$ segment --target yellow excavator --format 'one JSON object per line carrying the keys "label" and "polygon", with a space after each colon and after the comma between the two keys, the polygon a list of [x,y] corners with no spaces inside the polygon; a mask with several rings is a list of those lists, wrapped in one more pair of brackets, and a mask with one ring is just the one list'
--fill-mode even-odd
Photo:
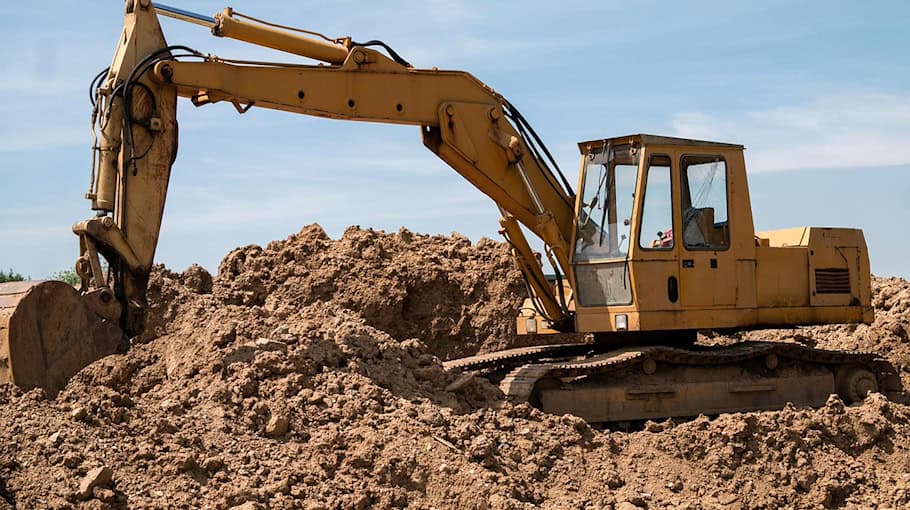
{"label": "yellow excavator", "polygon": [[[871,279],[866,245],[860,229],[803,227],[769,232],[754,232],[742,145],[638,134],[580,142],[581,164],[577,194],[525,117],[503,97],[467,72],[415,68],[382,41],[360,42],[267,22],[227,9],[211,17],[143,0],[126,0],[124,27],[111,65],[92,82],[94,154],[88,199],[96,215],[74,225],[81,253],[74,266],[82,281],[79,290],[57,281],[0,284],[0,380],[56,394],[76,372],[96,359],[123,349],[143,330],[148,307],[146,294],[178,140],[177,97],[189,98],[195,106],[228,102],[241,114],[255,107],[337,119],[419,126],[423,144],[500,207],[502,232],[525,279],[529,295],[516,322],[518,333],[537,335],[562,332],[593,333],[593,342],[522,348],[448,361],[445,366],[467,378],[479,374],[497,382],[509,398],[527,401],[547,412],[575,414],[595,423],[780,408],[788,404],[819,406],[834,392],[848,402],[861,401],[869,392],[901,389],[894,367],[875,354],[818,350],[788,343],[744,342],[718,348],[695,345],[697,330],[735,331],[814,324],[872,322]],[[185,46],[167,44],[158,21],[159,14],[208,27],[213,34],[319,61],[319,65],[233,60],[205,54]],[[546,276],[541,257],[530,248],[525,230],[540,238],[554,275]]]}

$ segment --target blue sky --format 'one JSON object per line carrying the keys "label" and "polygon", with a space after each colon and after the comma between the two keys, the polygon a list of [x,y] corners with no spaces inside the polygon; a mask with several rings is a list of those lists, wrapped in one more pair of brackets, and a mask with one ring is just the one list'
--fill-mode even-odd
{"label": "blue sky", "polygon": [[[704,138],[746,144],[756,226],[759,230],[804,225],[862,227],[866,232],[875,274],[909,276],[910,147],[910,2],[899,1],[869,3],[776,1],[614,2],[488,2],[461,0],[307,3],[239,0],[231,6],[249,15],[357,39],[383,39],[416,66],[468,70],[509,98],[535,126],[573,181],[578,165],[576,141],[639,132]],[[462,232],[475,240],[482,236],[497,238],[498,215],[493,204],[422,147],[417,128],[332,121],[254,109],[240,118],[228,104],[197,108],[180,101],[181,137],[157,259],[178,271],[196,261],[214,271],[221,258],[235,246],[281,239],[315,221],[336,238],[347,225],[437,233]],[[0,162],[0,265],[40,279],[71,265],[79,249],[70,224],[92,214],[82,196],[88,186],[90,153],[88,81],[109,62],[122,22],[122,1],[37,1],[0,4],[0,57],[5,71],[0,79]],[[211,37],[203,27],[162,20],[168,41],[227,57],[300,61],[295,57]],[[164,2],[210,15],[226,6],[218,1]]]}

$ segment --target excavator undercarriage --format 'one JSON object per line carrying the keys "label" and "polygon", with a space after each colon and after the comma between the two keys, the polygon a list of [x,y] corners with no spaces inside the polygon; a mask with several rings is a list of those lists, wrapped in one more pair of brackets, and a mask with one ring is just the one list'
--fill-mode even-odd
{"label": "excavator undercarriage", "polygon": [[873,353],[821,350],[792,343],[770,342],[741,342],[734,345],[678,348],[661,345],[613,349],[586,343],[552,345],[515,349],[453,360],[444,364],[448,370],[487,377],[498,385],[507,398],[516,402],[527,402],[548,413],[577,415],[590,422],[621,422],[673,417],[685,417],[733,412],[779,409],[790,403],[797,406],[823,406],[831,394],[837,394],[847,404],[861,402],[870,391],[896,395],[901,389],[899,375],[890,362]]}

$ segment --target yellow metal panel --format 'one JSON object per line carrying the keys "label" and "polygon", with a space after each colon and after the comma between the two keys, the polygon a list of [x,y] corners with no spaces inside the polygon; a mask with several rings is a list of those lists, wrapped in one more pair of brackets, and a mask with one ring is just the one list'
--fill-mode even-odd
{"label": "yellow metal panel", "polygon": [[678,294],[675,302],[671,302],[668,295],[668,279],[677,277],[678,263],[673,257],[663,260],[656,258],[649,260],[641,260],[630,263],[630,270],[635,276],[634,293],[638,309],[642,311],[669,310],[678,310],[681,306]]}
{"label": "yellow metal panel", "polygon": [[775,326],[794,325],[829,324],[852,323],[865,322],[866,311],[862,307],[856,306],[810,306],[790,308],[781,307],[775,308],[763,308],[758,310],[758,315],[755,326],[771,327]]}
{"label": "yellow metal panel", "polygon": [[757,303],[756,272],[756,260],[744,260],[738,259],[736,262],[736,276],[737,280],[736,287],[736,306],[739,308],[754,308]]}
{"label": "yellow metal panel", "polygon": [[809,227],[796,227],[792,228],[769,231],[757,232],[756,234],[759,238],[768,239],[770,246],[776,246],[780,247],[787,246],[807,246]]}
{"label": "yellow metal panel", "polygon": [[779,247],[756,247],[757,260],[756,265],[756,284],[757,296],[756,303],[759,308],[778,307],[788,307],[807,306],[809,302],[809,281],[808,248],[798,247],[787,248]]}

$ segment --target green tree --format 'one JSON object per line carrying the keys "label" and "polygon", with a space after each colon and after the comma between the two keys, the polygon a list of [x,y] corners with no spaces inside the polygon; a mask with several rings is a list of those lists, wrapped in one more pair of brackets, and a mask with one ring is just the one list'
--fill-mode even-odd
{"label": "green tree", "polygon": [[53,275],[53,279],[61,281],[75,287],[79,286],[81,284],[81,280],[77,273],[72,269],[68,269],[56,273]]}
{"label": "green tree", "polygon": [[17,281],[22,281],[26,279],[20,274],[16,273],[11,269],[7,272],[0,271],[0,283],[10,282]]}

